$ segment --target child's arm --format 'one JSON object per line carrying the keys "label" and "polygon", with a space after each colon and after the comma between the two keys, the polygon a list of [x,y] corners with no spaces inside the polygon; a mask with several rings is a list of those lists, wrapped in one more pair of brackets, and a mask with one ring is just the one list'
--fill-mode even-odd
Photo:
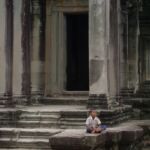
{"label": "child's arm", "polygon": [[89,129],[93,129],[90,125],[89,119],[87,117],[86,124],[86,128]]}
{"label": "child's arm", "polygon": [[97,121],[98,125],[101,125],[101,122],[99,118],[97,118]]}

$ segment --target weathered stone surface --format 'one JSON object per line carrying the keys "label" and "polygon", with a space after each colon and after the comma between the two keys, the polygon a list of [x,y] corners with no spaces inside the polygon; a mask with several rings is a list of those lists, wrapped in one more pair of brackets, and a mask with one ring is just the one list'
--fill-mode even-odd
{"label": "weathered stone surface", "polygon": [[89,18],[90,22],[89,27],[90,28],[89,31],[90,38],[89,45],[89,54],[90,72],[90,94],[98,94],[96,95],[103,94],[108,94],[108,90],[107,67],[107,51],[106,44],[108,39],[107,35],[106,30],[108,23],[106,20],[106,1],[104,0],[98,0],[100,1],[92,0],[94,1],[89,1]]}
{"label": "weathered stone surface", "polygon": [[[64,105],[59,106],[55,105],[56,106],[44,106],[20,107],[11,109],[7,109],[1,108],[0,113],[1,118],[0,123],[1,123],[0,134],[1,135],[0,139],[0,143],[3,144],[2,147],[6,148],[6,144],[10,148],[16,147],[16,149],[20,147],[20,148],[24,148],[29,149],[29,147],[35,148],[43,150],[49,148],[48,144],[48,140],[51,135],[53,140],[53,144],[55,140],[55,135],[53,138],[53,135],[57,134],[57,143],[63,144],[59,142],[63,141],[63,136],[65,136],[65,140],[67,144],[68,148],[70,143],[73,145],[77,145],[76,150],[80,150],[78,147],[90,149],[96,143],[100,144],[100,147],[104,147],[103,150],[104,150],[105,146],[111,147],[115,147],[117,143],[117,147],[121,147],[120,150],[122,150],[121,148],[126,146],[133,142],[136,146],[135,140],[136,143],[141,134],[141,128],[137,127],[137,125],[144,129],[144,134],[149,133],[149,125],[150,125],[148,120],[138,121],[137,120],[130,122],[122,124],[117,127],[108,128],[103,134],[103,136],[95,135],[93,139],[92,134],[86,134],[84,129],[80,129],[82,124],[82,128],[85,128],[85,120],[82,120],[81,116],[86,116],[87,110],[83,111],[77,109],[83,109],[83,107],[72,106],[70,105],[69,107]],[[64,128],[77,128],[73,130],[68,130],[52,129],[55,128],[61,128],[64,124]],[[104,114],[107,115],[111,112],[107,110],[108,111],[102,111],[104,116]],[[60,114],[62,114],[65,120],[60,120]],[[77,129],[78,127],[76,123],[79,123],[79,130]],[[146,145],[148,140],[146,139],[144,143]],[[53,128],[48,130],[46,127]],[[61,135],[61,140],[59,139],[59,135]],[[72,142],[67,142],[71,139]],[[128,150],[129,146],[125,149]],[[38,140],[32,140],[36,138]],[[43,139],[47,139],[44,142]],[[35,143],[39,142],[39,145]],[[99,149],[103,149],[98,147]],[[129,136],[129,141],[128,139]],[[72,150],[72,146],[71,149]]]}
{"label": "weathered stone surface", "polygon": [[105,141],[105,134],[93,134],[95,135],[90,134],[86,134],[85,130],[65,130],[65,131],[61,133],[51,137],[50,139],[50,143],[53,149],[56,150],[86,150],[84,149],[89,150],[93,149],[98,146],[100,147],[104,145]]}
{"label": "weathered stone surface", "polygon": [[21,21],[22,5],[22,0],[15,0],[14,3],[14,21],[15,19],[14,23],[13,46],[13,95],[17,95],[17,96],[22,94],[22,81],[23,65],[23,60],[22,62],[23,55],[21,42],[22,32]]}
{"label": "weathered stone surface", "polygon": [[114,142],[118,141],[117,142],[125,143],[123,144],[127,143],[131,143],[137,140],[138,139],[140,138],[138,137],[142,137],[143,133],[143,129],[137,126],[129,125],[131,126],[122,126],[113,128],[107,129],[107,134],[109,138],[106,140],[110,141],[109,140]]}
{"label": "weathered stone surface", "polygon": [[44,63],[45,51],[45,44],[43,44],[45,39],[44,37],[43,39],[43,34],[45,37],[45,10],[46,12],[45,5],[45,1],[35,0],[33,0],[32,3],[32,48],[31,69],[31,93],[34,94],[42,94],[44,91],[44,82],[45,76],[44,67],[45,61]]}
{"label": "weathered stone surface", "polygon": [[1,134],[0,141],[0,148],[17,149],[35,149],[44,150],[48,149],[50,150],[51,148],[48,142],[48,137],[61,132],[63,130],[57,129],[39,128],[30,129],[18,128],[0,128],[0,136]]}
{"label": "weathered stone surface", "polygon": [[5,61],[6,63],[5,56],[5,37],[6,39],[5,35],[6,21],[6,13],[5,9],[6,5],[5,4],[5,0],[1,0],[0,3],[0,21],[1,19],[0,28],[0,77],[1,81],[0,88],[0,93],[2,96],[5,92],[5,90],[6,84],[5,86],[6,80],[5,72],[6,70],[6,65]]}
{"label": "weathered stone surface", "polygon": [[63,132],[50,137],[50,142],[52,149],[57,150],[86,150],[96,150],[102,148],[102,149],[111,148],[117,148],[121,150],[121,147],[123,150],[123,148],[127,150],[133,143],[134,145],[136,141],[141,139],[143,135],[143,129],[137,126],[123,126],[121,127],[109,128],[105,131],[104,131],[100,134],[89,134],[85,133],[85,130],[66,130]]}
{"label": "weathered stone surface", "polygon": [[[68,105],[48,105],[46,106],[40,105],[38,106],[34,106],[20,107],[12,109],[1,109],[0,114],[1,116],[0,121],[0,125],[8,124],[6,125],[8,126],[14,124],[15,126],[20,127],[30,128],[35,127],[50,127],[68,129],[69,128],[79,129],[84,128],[86,119],[89,111],[84,105],[69,105],[69,108]],[[97,109],[98,115],[100,118],[102,122],[102,124],[113,125],[117,123],[119,123],[130,118],[131,112],[131,107],[129,106],[126,106],[122,107],[118,107],[111,110],[99,109]]]}

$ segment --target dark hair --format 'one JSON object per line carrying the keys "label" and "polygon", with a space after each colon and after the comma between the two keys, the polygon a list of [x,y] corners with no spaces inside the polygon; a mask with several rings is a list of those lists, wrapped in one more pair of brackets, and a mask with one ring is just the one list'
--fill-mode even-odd
{"label": "dark hair", "polygon": [[96,110],[94,109],[90,109],[89,112],[90,115],[92,112],[96,112]]}

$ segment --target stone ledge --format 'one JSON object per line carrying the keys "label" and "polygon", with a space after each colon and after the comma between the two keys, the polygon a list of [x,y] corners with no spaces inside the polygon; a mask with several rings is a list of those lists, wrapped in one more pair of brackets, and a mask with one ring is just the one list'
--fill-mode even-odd
{"label": "stone ledge", "polygon": [[[53,150],[86,150],[94,150],[105,149],[106,145],[110,147],[115,147],[117,146],[119,150],[120,145],[131,145],[142,138],[143,136],[143,130],[141,127],[135,126],[120,126],[122,127],[109,128],[105,131],[104,131],[100,134],[88,134],[84,131],[86,130],[66,130],[62,132],[51,137],[50,137],[49,141],[51,146]],[[127,150],[129,148],[128,146]]]}

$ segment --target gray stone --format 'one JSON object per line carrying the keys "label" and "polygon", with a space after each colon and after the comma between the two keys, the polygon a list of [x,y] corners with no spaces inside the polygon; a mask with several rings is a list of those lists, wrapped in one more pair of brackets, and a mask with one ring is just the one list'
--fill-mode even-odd
{"label": "gray stone", "polygon": [[71,150],[69,149],[76,150],[95,150],[99,149],[112,148],[110,147],[116,148],[116,147],[120,148],[128,149],[128,146],[132,146],[137,141],[141,139],[143,135],[143,129],[137,126],[119,126],[121,127],[109,128],[105,131],[99,134],[88,134],[84,131],[86,130],[66,130],[61,133],[55,135],[50,137],[50,142],[52,149],[57,150]]}
{"label": "gray stone", "polygon": [[57,150],[86,150],[84,149],[89,150],[94,149],[99,146],[100,147],[104,145],[105,141],[105,134],[93,134],[95,135],[90,134],[86,134],[86,131],[84,130],[65,130],[65,131],[61,133],[51,137],[50,139],[50,143],[52,147],[52,149]]}

